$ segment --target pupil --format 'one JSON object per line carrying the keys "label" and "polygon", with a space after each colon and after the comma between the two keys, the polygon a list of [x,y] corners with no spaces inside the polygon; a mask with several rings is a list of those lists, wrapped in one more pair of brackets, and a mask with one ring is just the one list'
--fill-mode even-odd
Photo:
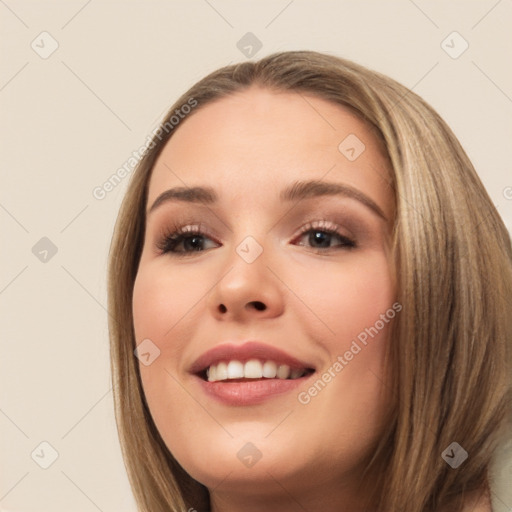
{"label": "pupil", "polygon": [[[330,234],[319,231],[315,231],[313,235],[313,241],[316,242],[320,242],[322,245],[322,247],[329,247],[329,238]],[[328,243],[326,245],[325,241],[326,242]]]}
{"label": "pupil", "polygon": [[188,243],[189,245],[189,249],[196,250],[196,251],[200,249],[201,241],[201,237],[196,235],[188,238],[184,241],[185,245]]}

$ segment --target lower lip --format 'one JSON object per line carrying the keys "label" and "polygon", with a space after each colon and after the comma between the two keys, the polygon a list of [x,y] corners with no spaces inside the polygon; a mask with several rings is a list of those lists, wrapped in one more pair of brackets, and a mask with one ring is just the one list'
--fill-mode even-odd
{"label": "lower lip", "polygon": [[295,379],[270,379],[241,382],[209,382],[197,377],[204,392],[214,399],[230,406],[239,406],[256,405],[264,402],[274,397],[290,392],[298,387],[306,381],[311,375]]}

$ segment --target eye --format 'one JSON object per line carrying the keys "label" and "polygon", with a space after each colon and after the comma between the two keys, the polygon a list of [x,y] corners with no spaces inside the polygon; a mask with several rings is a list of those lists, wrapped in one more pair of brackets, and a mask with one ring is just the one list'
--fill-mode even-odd
{"label": "eye", "polygon": [[161,240],[156,244],[161,254],[171,253],[179,256],[188,254],[194,252],[201,252],[209,247],[204,247],[205,240],[209,240],[208,234],[202,229],[200,225],[194,225],[175,228],[170,232],[164,235]]}
{"label": "eye", "polygon": [[[207,249],[219,245],[211,239],[211,237],[201,225],[190,225],[181,227],[175,227],[169,232],[163,235],[157,245],[161,255],[169,253],[178,256],[184,256],[196,252],[203,252]],[[351,249],[356,247],[355,241],[341,234],[338,226],[327,221],[316,221],[307,224],[300,230],[299,239],[306,238],[307,234],[307,243],[298,243],[298,245],[309,245],[314,250],[318,252],[325,252],[330,249]],[[338,244],[332,246],[332,241],[338,240]],[[207,248],[208,242],[214,244]]]}
{"label": "eye", "polygon": [[[307,242],[312,248],[323,252],[327,249],[351,249],[356,247],[355,241],[340,233],[340,228],[334,224],[327,221],[314,221],[316,222],[309,223],[301,229],[300,238],[307,238]],[[333,246],[330,244],[335,240],[339,241],[338,245]],[[297,245],[307,245],[302,242]]]}

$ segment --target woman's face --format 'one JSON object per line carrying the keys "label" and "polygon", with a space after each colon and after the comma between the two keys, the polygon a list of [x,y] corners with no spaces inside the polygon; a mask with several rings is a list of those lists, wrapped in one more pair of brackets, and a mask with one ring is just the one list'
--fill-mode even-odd
{"label": "woman's face", "polygon": [[257,484],[260,499],[272,496],[313,496],[312,489],[321,489],[325,499],[329,492],[351,495],[349,483],[358,479],[360,462],[371,453],[381,433],[385,415],[390,406],[384,361],[390,323],[401,307],[395,303],[389,247],[390,227],[394,213],[387,161],[371,129],[347,110],[316,97],[253,87],[202,107],[179,125],[156,162],[149,185],[145,241],[134,288],[133,307],[136,343],[140,345],[140,369],[144,390],[153,419],[166,445],[187,472],[210,489],[214,505],[241,498]]}

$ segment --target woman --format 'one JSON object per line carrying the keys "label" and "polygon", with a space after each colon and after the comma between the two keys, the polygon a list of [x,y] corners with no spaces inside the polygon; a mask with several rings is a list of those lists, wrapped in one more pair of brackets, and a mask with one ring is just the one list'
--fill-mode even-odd
{"label": "woman", "polygon": [[155,134],[133,177],[120,212],[112,244],[109,274],[111,351],[117,421],[129,476],[140,511],[315,510],[332,511],[490,511],[489,466],[498,443],[510,430],[512,253],[509,235],[460,144],[443,121],[421,98],[392,80],[346,60],[308,51],[277,53],[261,60],[221,68],[196,84],[175,103]]}

